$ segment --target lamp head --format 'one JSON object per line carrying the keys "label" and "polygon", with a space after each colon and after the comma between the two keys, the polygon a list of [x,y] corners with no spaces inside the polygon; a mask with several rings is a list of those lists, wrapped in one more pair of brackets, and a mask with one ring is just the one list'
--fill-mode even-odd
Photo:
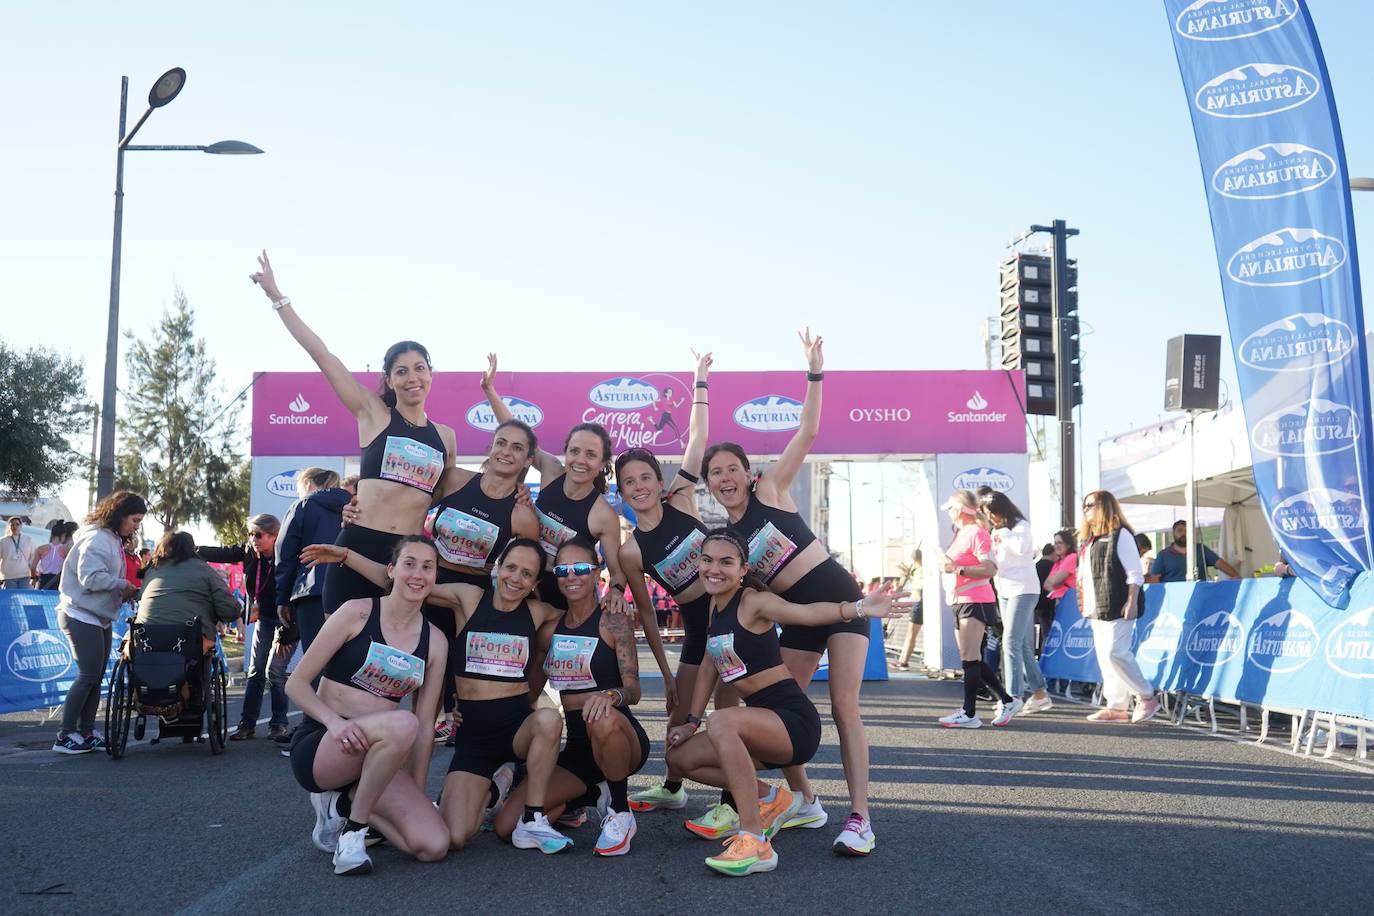
{"label": "lamp head", "polygon": [[220,155],[245,155],[262,154],[264,151],[246,142],[231,140],[217,142],[204,147],[204,153]]}
{"label": "lamp head", "polygon": [[160,108],[171,102],[179,93],[185,85],[186,73],[184,69],[177,67],[166,72],[158,78],[149,92],[148,103],[151,108]]}

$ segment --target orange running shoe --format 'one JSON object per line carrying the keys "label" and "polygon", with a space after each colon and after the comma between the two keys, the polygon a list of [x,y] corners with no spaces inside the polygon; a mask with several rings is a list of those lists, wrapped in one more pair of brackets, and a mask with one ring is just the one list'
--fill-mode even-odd
{"label": "orange running shoe", "polygon": [[788,820],[795,816],[801,805],[802,799],[796,796],[785,786],[778,786],[773,800],[768,802],[759,799],[758,805],[763,827],[763,834],[770,841]]}
{"label": "orange running shoe", "polygon": [[740,832],[724,841],[725,852],[718,856],[705,858],[705,864],[711,869],[729,876],[741,877],[758,872],[766,872],[775,870],[778,863],[778,857],[768,840],[760,840],[751,834]]}

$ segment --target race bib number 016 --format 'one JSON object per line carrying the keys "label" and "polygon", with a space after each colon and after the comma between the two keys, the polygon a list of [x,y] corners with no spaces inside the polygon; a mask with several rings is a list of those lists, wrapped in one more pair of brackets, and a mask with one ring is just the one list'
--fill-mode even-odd
{"label": "race bib number 016", "polygon": [[701,531],[693,529],[683,541],[662,560],[654,564],[655,570],[671,592],[677,593],[682,591],[696,579],[698,574],[698,564],[705,536]]}
{"label": "race bib number 016", "polygon": [[707,651],[711,656],[722,681],[727,683],[737,679],[747,674],[747,668],[735,652],[734,645],[734,633],[730,633],[709,637],[707,644]]}
{"label": "race bib number 016", "polygon": [[751,538],[749,546],[749,564],[756,575],[766,583],[772,579],[797,549],[795,544],[775,527],[770,521]]}
{"label": "race bib number 016", "polygon": [[554,688],[558,690],[576,690],[591,689],[597,686],[591,670],[591,660],[599,641],[597,637],[558,634],[553,637],[544,665],[544,670]]}
{"label": "race bib number 016", "polygon": [[524,636],[496,633],[470,632],[467,636],[465,674],[481,674],[503,678],[518,679],[522,677],[529,657],[529,640]]}

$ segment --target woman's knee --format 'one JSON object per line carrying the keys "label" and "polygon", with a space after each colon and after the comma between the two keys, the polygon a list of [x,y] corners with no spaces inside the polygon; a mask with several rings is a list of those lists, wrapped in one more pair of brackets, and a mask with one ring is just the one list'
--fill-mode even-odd
{"label": "woman's knee", "polygon": [[620,729],[619,722],[621,717],[614,714],[608,714],[597,720],[586,724],[588,736],[596,743],[601,743],[609,739],[618,733]]}
{"label": "woman's knee", "polygon": [[554,709],[542,708],[534,711],[530,717],[531,727],[535,735],[547,739],[551,737],[556,740],[561,734],[562,728],[562,718]]}
{"label": "woman's knee", "polygon": [[385,713],[378,725],[378,730],[382,732],[381,737],[406,746],[414,742],[418,733],[418,721],[414,714],[405,710],[396,710]]}
{"label": "woman's knee", "polygon": [[425,831],[424,835],[416,840],[412,846],[413,857],[419,862],[437,862],[442,860],[447,856],[451,843],[451,837],[445,828],[438,826],[431,830]]}

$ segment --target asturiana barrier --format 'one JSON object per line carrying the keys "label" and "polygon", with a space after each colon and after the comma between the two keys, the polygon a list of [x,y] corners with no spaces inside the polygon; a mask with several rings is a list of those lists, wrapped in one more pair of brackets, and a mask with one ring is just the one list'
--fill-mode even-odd
{"label": "asturiana barrier", "polygon": [[[77,675],[77,667],[68,639],[58,627],[57,618],[58,593],[53,591],[23,590],[0,590],[0,646],[4,646],[0,672],[0,714],[27,711],[61,704]],[[127,627],[129,609],[126,605],[115,621],[111,652],[102,681],[102,692],[108,691],[111,672]]]}

